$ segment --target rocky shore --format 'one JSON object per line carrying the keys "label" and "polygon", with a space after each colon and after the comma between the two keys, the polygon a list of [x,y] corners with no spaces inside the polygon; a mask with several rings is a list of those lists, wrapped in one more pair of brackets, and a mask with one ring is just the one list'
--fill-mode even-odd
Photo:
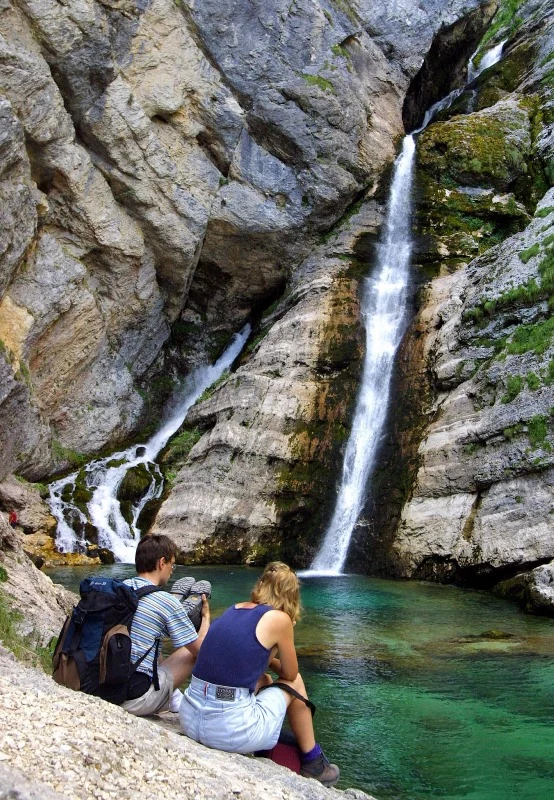
{"label": "rocky shore", "polygon": [[[0,800],[53,800],[64,797],[83,800],[135,797],[138,790],[149,800],[164,800],[173,795],[192,800],[249,800],[269,796],[278,800],[314,800],[344,796],[359,800],[369,797],[362,792],[350,789],[343,793],[325,788],[267,760],[213,751],[188,739],[180,733],[178,715],[169,712],[146,719],[137,719],[121,709],[100,699],[72,691],[56,684],[50,676],[19,661],[5,646],[5,630],[0,624]],[[66,614],[77,598],[39,571],[23,551],[20,535],[8,526],[0,513],[0,598],[11,611],[12,620],[24,642],[44,647],[58,634]]]}
{"label": "rocky shore", "polygon": [[349,800],[363,800],[370,797],[362,791],[326,789],[315,781],[303,778],[267,760],[214,751],[192,741],[179,733],[177,715],[168,712],[149,719],[134,718],[125,711],[98,699],[60,687],[47,675],[24,666],[0,648],[0,800],[60,800],[66,798],[85,800],[135,797],[139,792],[150,800],[165,800],[173,796],[188,800],[254,800],[265,797],[281,800],[331,800],[342,797]]}

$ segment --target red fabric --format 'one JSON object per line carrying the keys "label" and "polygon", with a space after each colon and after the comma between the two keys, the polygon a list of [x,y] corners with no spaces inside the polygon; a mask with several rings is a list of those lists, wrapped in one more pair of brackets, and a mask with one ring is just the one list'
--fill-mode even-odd
{"label": "red fabric", "polygon": [[268,751],[268,757],[277,764],[284,766],[297,773],[300,773],[301,763],[300,756],[300,752],[297,746],[285,743],[279,742],[272,750]]}
{"label": "red fabric", "polygon": [[17,516],[16,511],[12,510],[9,515],[9,525],[13,525],[17,523]]}

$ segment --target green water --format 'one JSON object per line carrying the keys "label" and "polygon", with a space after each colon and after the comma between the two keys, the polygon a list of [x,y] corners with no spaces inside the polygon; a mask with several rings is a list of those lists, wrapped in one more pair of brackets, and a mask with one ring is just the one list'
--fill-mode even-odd
{"label": "green water", "polygon": [[[304,616],[295,630],[300,666],[310,694],[318,708],[315,720],[317,737],[328,755],[341,766],[341,787],[356,786],[382,800],[427,800],[432,797],[453,800],[535,800],[554,797],[554,621],[522,614],[514,606],[483,593],[427,584],[386,581],[357,575],[337,578],[304,579],[302,593]],[[215,617],[230,604],[246,598],[259,570],[239,567],[176,568],[174,578],[189,574],[208,578],[213,584],[212,612]],[[90,568],[64,568],[48,572],[55,581],[74,589]],[[98,568],[101,572],[124,577],[135,573],[130,565]],[[501,631],[511,638],[480,637],[487,631]]]}

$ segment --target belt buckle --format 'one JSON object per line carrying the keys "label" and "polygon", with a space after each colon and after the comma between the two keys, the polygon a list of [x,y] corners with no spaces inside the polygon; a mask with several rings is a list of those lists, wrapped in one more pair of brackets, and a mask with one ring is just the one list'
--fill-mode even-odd
{"label": "belt buckle", "polygon": [[216,688],[216,699],[224,701],[234,701],[236,698],[236,687],[231,687],[221,686],[217,685]]}

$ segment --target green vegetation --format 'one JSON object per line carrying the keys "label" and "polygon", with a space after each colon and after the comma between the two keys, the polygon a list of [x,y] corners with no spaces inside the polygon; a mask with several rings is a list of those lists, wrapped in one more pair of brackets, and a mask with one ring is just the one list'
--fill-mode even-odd
{"label": "green vegetation", "polygon": [[[24,636],[18,632],[17,623],[23,619],[21,614],[11,608],[7,596],[0,591],[0,642],[18,658],[26,663],[36,667],[40,667],[49,674],[52,670],[51,661],[57,638],[54,637],[46,647],[40,646],[38,642],[38,636],[33,634]],[[2,566],[2,570],[5,575],[5,570]]]}
{"label": "green vegetation", "polygon": [[554,207],[548,206],[537,210],[535,213],[535,217],[542,218],[543,218],[554,212]]}
{"label": "green vegetation", "polygon": [[528,435],[532,446],[537,447],[542,445],[545,441],[548,431],[548,417],[541,415],[536,415],[528,422]]}
{"label": "green vegetation", "polygon": [[[201,437],[203,432],[201,429],[197,428],[183,430],[170,440],[166,451],[163,457],[163,461],[164,467],[183,464],[186,460],[191,450]],[[176,473],[169,472],[165,472],[165,479],[174,480]]]}
{"label": "green vegetation", "polygon": [[0,582],[6,582],[8,578],[8,575],[6,570],[1,564],[0,567]]}
{"label": "green vegetation", "polygon": [[539,389],[542,384],[540,377],[533,372],[529,372],[526,377],[527,385],[531,391],[535,391]]}
{"label": "green vegetation", "polygon": [[536,241],[532,246],[525,250],[519,252],[519,256],[521,261],[526,265],[530,259],[538,254],[540,250],[540,244]]}
{"label": "green vegetation", "polygon": [[521,391],[523,387],[523,378],[520,376],[507,376],[506,392],[501,399],[501,402],[505,404],[513,401]]}
{"label": "green vegetation", "polygon": [[517,328],[512,337],[506,346],[507,352],[511,354],[522,354],[526,352],[532,351],[539,355],[545,352],[550,345],[554,331],[554,317],[551,317],[546,320],[532,325],[522,325]]}
{"label": "green vegetation", "polygon": [[520,423],[508,427],[503,430],[503,434],[506,440],[510,441],[522,432],[523,432],[524,426]]}
{"label": "green vegetation", "polygon": [[554,381],[554,359],[551,359],[548,365],[546,375],[543,381],[545,385],[551,385]]}
{"label": "green vegetation", "polygon": [[464,445],[463,448],[463,452],[468,455],[472,455],[481,450],[484,446],[484,444],[480,442],[471,442]]}
{"label": "green vegetation", "polygon": [[511,36],[522,23],[522,18],[517,16],[516,12],[521,5],[526,1],[524,0],[503,0],[495,16],[492,24],[487,30],[480,43],[480,51],[494,37],[496,33],[502,29],[506,28],[507,35]]}
{"label": "green vegetation", "polygon": [[85,464],[88,460],[88,456],[72,449],[64,447],[58,440],[53,439],[51,443],[51,448],[54,458],[58,461],[68,462],[71,467],[79,467]]}
{"label": "green vegetation", "polygon": [[319,87],[323,91],[330,91],[335,93],[335,89],[333,85],[330,81],[326,79],[321,76],[304,73],[302,73],[302,76],[306,82],[310,85],[314,85]]}
{"label": "green vegetation", "polygon": [[350,58],[350,54],[347,49],[338,44],[334,44],[331,48],[332,53],[337,57]]}
{"label": "green vegetation", "polygon": [[197,402],[200,403],[205,401],[209,399],[215,394],[217,390],[228,378],[230,374],[229,369],[226,369],[216,381],[204,390],[204,391],[199,397]]}
{"label": "green vegetation", "polygon": [[551,246],[554,241],[554,235],[550,235],[541,243],[535,243],[526,250],[520,252],[519,256],[522,262],[526,263],[533,257],[539,254],[541,246],[547,251],[538,266],[540,284],[533,278],[522,284],[506,291],[496,298],[483,301],[476,306],[465,311],[462,319],[479,325],[484,322],[486,317],[492,317],[500,311],[520,306],[531,306],[542,300],[548,299],[549,309],[554,309],[554,251]]}
{"label": "green vegetation", "polygon": [[335,6],[347,16],[352,22],[356,23],[358,22],[358,18],[355,12],[347,0],[332,0]]}

